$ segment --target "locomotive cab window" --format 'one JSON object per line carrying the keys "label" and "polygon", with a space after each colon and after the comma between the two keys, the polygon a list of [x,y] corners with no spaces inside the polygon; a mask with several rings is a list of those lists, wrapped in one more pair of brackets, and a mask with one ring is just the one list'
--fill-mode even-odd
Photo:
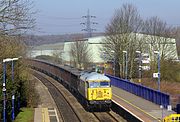
{"label": "locomotive cab window", "polygon": [[89,82],[89,87],[92,88],[98,88],[100,84],[98,83],[100,82]]}
{"label": "locomotive cab window", "polygon": [[89,82],[89,88],[93,88],[106,87],[110,87],[110,82],[102,81],[104,82]]}
{"label": "locomotive cab window", "polygon": [[104,82],[100,82],[100,86],[103,87],[110,87],[110,82],[102,81]]}

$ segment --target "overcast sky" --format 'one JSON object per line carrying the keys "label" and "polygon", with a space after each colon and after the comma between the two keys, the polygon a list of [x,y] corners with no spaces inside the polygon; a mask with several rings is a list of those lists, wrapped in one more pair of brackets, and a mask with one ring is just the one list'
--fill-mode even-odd
{"label": "overcast sky", "polygon": [[98,25],[91,27],[98,30],[96,31],[99,32],[104,32],[105,26],[108,24],[116,9],[121,8],[122,4],[130,3],[137,7],[138,10],[143,19],[149,18],[153,16],[157,16],[168,23],[169,25],[176,26],[180,26],[180,0],[33,0],[35,5],[34,9],[38,11],[38,12],[35,16],[37,24],[36,30],[32,32],[32,34],[41,35],[60,34],[81,33],[83,28],[86,28],[79,24],[83,22],[87,21],[81,17],[87,15],[88,8],[91,14],[89,15],[93,15],[97,17],[96,18],[91,20],[98,23]]}

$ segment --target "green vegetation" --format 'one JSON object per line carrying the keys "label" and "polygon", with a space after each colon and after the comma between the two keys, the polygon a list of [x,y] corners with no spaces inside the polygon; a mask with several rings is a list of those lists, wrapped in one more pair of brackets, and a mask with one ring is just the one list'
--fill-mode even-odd
{"label": "green vegetation", "polygon": [[[35,93],[34,87],[35,83],[32,81],[30,81],[30,78],[29,73],[27,67],[26,60],[22,59],[24,58],[19,58],[18,60],[14,62],[14,82],[12,82],[12,67],[11,62],[6,62],[6,98],[7,102],[6,104],[7,116],[7,120],[8,122],[11,121],[11,117],[12,105],[11,103],[12,91],[14,91],[15,97],[15,115],[17,115],[19,113],[18,103],[20,103],[20,107],[32,107],[36,106],[37,98],[38,98],[36,94]],[[3,36],[3,34],[0,38],[0,60],[2,61],[3,59],[10,58],[20,57],[25,57],[25,50],[26,46],[24,44],[22,40],[23,39],[19,37]],[[0,67],[0,81],[3,81],[3,68],[1,64]],[[3,101],[3,94],[2,90],[1,90],[0,95],[0,100]],[[1,113],[3,113],[3,104],[0,104],[0,109]],[[0,122],[2,118],[2,115],[0,117]],[[0,85],[0,90],[1,88],[2,89],[2,85]]]}
{"label": "green vegetation", "polygon": [[[167,93],[173,96],[174,94],[175,96],[180,94],[180,89],[179,91],[180,85],[180,63],[175,61],[165,60],[166,61],[161,61],[161,80],[160,78],[161,91],[164,91],[162,92]],[[143,71],[142,80],[142,84],[145,86],[155,89],[157,89],[157,78],[153,78],[152,75],[155,72],[157,72],[157,65],[153,65],[155,66],[151,66],[151,70],[149,71]],[[134,82],[139,83],[138,80],[138,74],[137,72],[136,78],[133,79]],[[154,62],[154,64],[157,64],[157,62]]]}
{"label": "green vegetation", "polygon": [[164,81],[175,82],[179,82],[180,84],[180,63],[171,61],[163,61],[165,62],[161,62],[161,77]]}
{"label": "green vegetation", "polygon": [[33,117],[34,119],[33,115],[34,117],[34,109],[32,108],[22,108],[20,111],[20,112],[17,116],[15,120],[15,122],[33,122]]}
{"label": "green vegetation", "polygon": [[[169,60],[164,60],[163,62],[163,59],[160,63],[160,70],[161,76],[160,76],[162,83],[163,81],[166,82],[176,82],[180,83],[180,62]],[[153,73],[157,73],[158,71],[157,66],[157,62],[151,62],[151,70],[147,71],[142,71],[143,74],[142,75],[143,78],[148,78],[154,81],[155,79],[152,77]],[[138,70],[136,67],[136,70],[135,79],[138,78]]]}

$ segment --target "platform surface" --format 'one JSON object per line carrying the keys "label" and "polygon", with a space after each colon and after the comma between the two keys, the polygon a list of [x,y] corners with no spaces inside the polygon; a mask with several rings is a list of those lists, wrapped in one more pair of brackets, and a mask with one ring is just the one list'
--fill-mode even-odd
{"label": "platform surface", "polygon": [[167,110],[166,108],[160,108],[160,105],[158,105],[142,98],[138,96],[137,96],[119,88],[112,86],[113,97],[112,98],[115,103],[121,106],[128,111],[131,112],[131,113],[142,121],[146,122],[149,121],[154,122],[162,120],[162,118],[175,112],[171,110]]}

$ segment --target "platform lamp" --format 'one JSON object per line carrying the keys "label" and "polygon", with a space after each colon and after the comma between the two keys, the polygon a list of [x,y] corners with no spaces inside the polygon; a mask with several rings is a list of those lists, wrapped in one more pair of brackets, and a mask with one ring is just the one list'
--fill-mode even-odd
{"label": "platform lamp", "polygon": [[139,80],[138,79],[139,83],[141,83],[142,69],[141,63],[142,61],[142,55],[141,51],[136,51],[137,54],[139,54],[138,60],[139,58],[138,62],[139,62],[138,68]]}
{"label": "platform lamp", "polygon": [[157,58],[158,66],[158,91],[160,91],[160,55],[159,51],[154,51],[154,54],[157,54]]}
{"label": "platform lamp", "polygon": [[[12,64],[12,81],[14,84],[14,61],[18,60],[20,58],[5,58],[7,59],[3,59],[3,122],[6,122],[6,63],[11,62]],[[12,116],[11,116],[13,121],[14,119],[15,121],[14,104],[15,97],[14,93],[15,95],[14,90],[13,88],[12,95]]]}
{"label": "platform lamp", "polygon": [[127,77],[128,65],[127,67],[128,64],[127,51],[123,51],[124,54],[125,52],[125,78],[127,81]]}
{"label": "platform lamp", "polygon": [[3,122],[6,122],[6,61],[4,58],[3,63],[3,89],[2,87],[3,95]]}
{"label": "platform lamp", "polygon": [[114,57],[113,55],[113,69],[114,67],[113,73],[115,77],[115,62],[116,64],[115,59],[115,51],[112,50],[111,53],[113,53]]}
{"label": "platform lamp", "polygon": [[104,76],[106,73],[106,60],[105,62],[106,56],[106,51],[102,51],[102,53],[104,61]]}
{"label": "platform lamp", "polygon": [[[12,96],[12,113],[11,118],[12,116],[12,120],[15,120],[15,108],[14,104],[15,98],[15,92],[13,87]],[[14,61],[16,61],[20,58],[12,58],[12,83],[14,84]],[[13,85],[13,86],[14,86],[15,85]]]}

